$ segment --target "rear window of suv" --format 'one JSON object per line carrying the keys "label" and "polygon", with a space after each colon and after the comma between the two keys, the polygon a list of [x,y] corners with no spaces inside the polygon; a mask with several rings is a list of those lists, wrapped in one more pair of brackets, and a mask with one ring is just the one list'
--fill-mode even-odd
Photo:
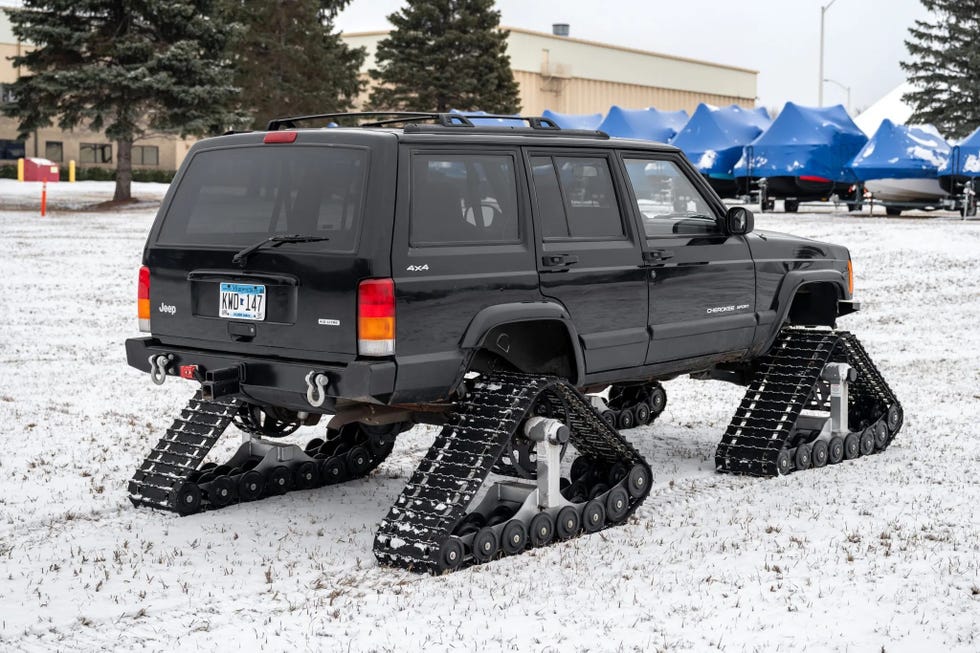
{"label": "rear window of suv", "polygon": [[164,219],[158,241],[169,244],[245,246],[273,234],[301,234],[329,237],[321,248],[336,251],[352,251],[355,246],[363,203],[368,154],[365,149],[346,147],[296,146],[249,146],[201,151],[193,157],[183,175]]}

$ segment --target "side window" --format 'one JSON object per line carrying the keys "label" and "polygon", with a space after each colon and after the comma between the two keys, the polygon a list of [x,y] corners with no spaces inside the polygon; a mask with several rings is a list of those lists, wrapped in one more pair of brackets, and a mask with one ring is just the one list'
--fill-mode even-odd
{"label": "side window", "polygon": [[713,212],[709,204],[684,173],[672,161],[626,158],[625,164],[647,237],[671,235],[691,235],[715,233],[717,229]]}
{"label": "side window", "polygon": [[473,155],[415,153],[412,159],[410,226],[410,243],[414,246],[457,244],[517,243],[520,239],[519,222],[519,208],[514,156],[506,155]]}
{"label": "side window", "polygon": [[544,238],[622,238],[626,236],[607,158],[601,157],[532,157],[533,176],[537,200],[537,206],[542,226]]}

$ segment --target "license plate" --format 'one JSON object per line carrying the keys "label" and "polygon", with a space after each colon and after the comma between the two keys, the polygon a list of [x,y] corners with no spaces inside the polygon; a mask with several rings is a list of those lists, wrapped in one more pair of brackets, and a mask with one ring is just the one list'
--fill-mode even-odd
{"label": "license plate", "polygon": [[264,285],[257,285],[230,283],[221,283],[219,291],[219,317],[224,318],[255,320],[264,320],[266,308],[265,304],[266,294]]}

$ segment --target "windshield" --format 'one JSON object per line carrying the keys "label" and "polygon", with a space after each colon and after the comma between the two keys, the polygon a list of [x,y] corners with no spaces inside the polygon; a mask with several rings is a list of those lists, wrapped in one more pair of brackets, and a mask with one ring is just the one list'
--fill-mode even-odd
{"label": "windshield", "polygon": [[168,244],[208,244],[234,246],[250,245],[270,235],[284,233],[326,237],[330,240],[324,247],[334,251],[354,251],[360,219],[367,163],[367,150],[346,147],[258,145],[254,146],[201,151],[194,156],[182,177],[162,224],[159,241]]}

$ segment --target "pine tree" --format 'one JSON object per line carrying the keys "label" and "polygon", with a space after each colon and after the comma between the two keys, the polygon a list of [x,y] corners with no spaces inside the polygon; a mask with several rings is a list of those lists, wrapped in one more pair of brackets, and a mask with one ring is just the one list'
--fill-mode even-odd
{"label": "pine tree", "polygon": [[980,37],[980,0],[922,0],[922,4],[934,15],[930,21],[917,21],[909,30],[910,37],[905,43],[911,58],[901,64],[916,89],[902,98],[914,108],[910,122],[933,124],[948,137],[955,138],[963,137],[980,125]]}
{"label": "pine tree", "polygon": [[62,130],[81,125],[104,133],[117,144],[115,201],[131,200],[132,141],[163,130],[185,136],[219,132],[242,121],[228,107],[236,92],[223,59],[228,30],[216,17],[212,0],[144,0],[137,3],[106,0],[25,0],[23,8],[8,10],[14,34],[34,48],[12,58],[12,63],[26,71],[12,86],[16,101],[3,107],[4,114],[18,119],[21,135],[56,122]]}
{"label": "pine tree", "polygon": [[253,128],[262,129],[271,118],[295,115],[344,111],[351,107],[365,84],[358,74],[365,57],[364,48],[351,48],[334,32],[333,21],[338,11],[348,4],[350,0],[225,0],[231,18],[244,27],[230,47],[235,67],[235,84],[241,88],[241,108],[251,116]]}
{"label": "pine tree", "polygon": [[376,57],[378,68],[370,71],[371,77],[379,83],[371,93],[370,103],[375,109],[388,110],[446,111],[453,108],[461,110],[483,110],[493,113],[514,113],[520,110],[518,87],[510,67],[510,59],[506,52],[508,32],[499,29],[500,12],[493,9],[494,0],[408,0],[406,8],[387,17],[394,28],[387,37],[379,42]]}

